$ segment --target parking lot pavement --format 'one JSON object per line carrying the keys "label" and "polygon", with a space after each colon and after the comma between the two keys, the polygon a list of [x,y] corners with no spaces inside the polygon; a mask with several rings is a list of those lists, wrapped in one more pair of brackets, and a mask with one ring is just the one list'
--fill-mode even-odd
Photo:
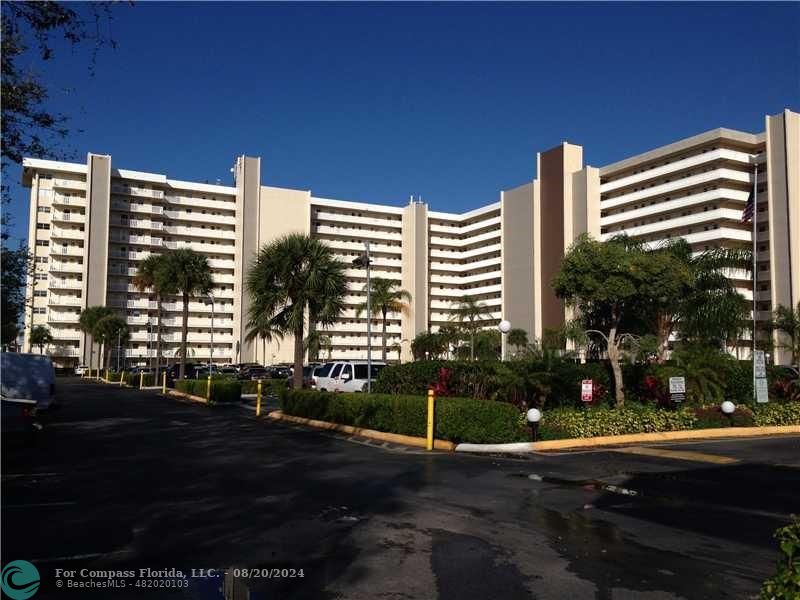
{"label": "parking lot pavement", "polygon": [[[47,418],[44,430],[34,447],[2,447],[2,543],[4,560],[32,559],[42,577],[38,598],[68,593],[80,598],[140,598],[141,588],[88,589],[56,588],[55,568],[76,570],[181,569],[187,577],[160,577],[187,585],[177,598],[223,598],[219,588],[249,592],[251,598],[504,598],[745,598],[757,593],[761,581],[772,573],[778,555],[770,534],[798,509],[800,470],[795,466],[797,438],[647,447],[733,458],[736,462],[715,463],[657,454],[602,451],[533,456],[523,459],[407,451],[268,421],[236,407],[209,407],[96,384],[58,380],[63,406]],[[233,568],[284,569],[278,578],[243,576],[241,571],[190,577],[191,570]],[[147,597],[176,597],[175,589],[147,589]]]}

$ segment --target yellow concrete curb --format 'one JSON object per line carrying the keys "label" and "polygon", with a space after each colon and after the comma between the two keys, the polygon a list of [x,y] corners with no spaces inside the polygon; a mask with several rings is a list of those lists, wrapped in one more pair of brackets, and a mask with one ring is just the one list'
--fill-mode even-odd
{"label": "yellow concrete curb", "polygon": [[187,394],[179,391],[173,390],[167,390],[167,396],[171,396],[174,397],[188,400],[204,404],[208,404],[208,400],[206,398],[200,397],[193,395]]}
{"label": "yellow concrete curb", "polygon": [[536,442],[532,444],[534,451],[540,451],[634,444],[675,441],[729,438],[742,438],[772,435],[800,434],[800,426],[735,427],[695,430],[689,430],[593,437]]}
{"label": "yellow concrete curb", "polygon": [[[426,447],[426,438],[416,437],[384,432],[345,425],[293,416],[284,414],[280,411],[272,411],[267,416],[272,419],[300,424],[316,428],[352,435],[356,435],[377,440],[424,448]],[[434,448],[438,450],[454,451],[456,444],[452,442],[441,440],[434,440]]]}

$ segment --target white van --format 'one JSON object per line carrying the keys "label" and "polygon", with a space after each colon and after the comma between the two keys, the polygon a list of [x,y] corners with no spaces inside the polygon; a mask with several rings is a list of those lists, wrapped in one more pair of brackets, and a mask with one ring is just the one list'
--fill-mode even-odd
{"label": "white van", "polygon": [[[340,392],[359,392],[366,391],[367,384],[368,362],[364,360],[353,360],[349,361],[341,361],[330,363],[330,369],[323,369],[317,377],[316,388],[321,391]],[[374,382],[380,372],[386,365],[385,363],[372,361],[372,371],[370,379]]]}
{"label": "white van", "polygon": [[55,401],[55,371],[51,360],[46,356],[41,355],[3,352],[0,359],[0,383],[3,398],[35,401],[37,411],[47,410]]}

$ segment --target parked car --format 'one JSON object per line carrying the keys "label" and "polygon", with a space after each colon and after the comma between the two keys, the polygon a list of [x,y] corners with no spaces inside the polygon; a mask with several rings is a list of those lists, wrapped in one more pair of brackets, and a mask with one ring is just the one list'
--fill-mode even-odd
{"label": "parked car", "polygon": [[320,377],[327,377],[335,363],[329,362],[315,368],[312,376],[311,387],[319,389],[318,386],[318,381]]}
{"label": "parked car", "polygon": [[287,367],[278,365],[269,368],[271,378],[276,379],[288,379],[291,375],[291,370]]}
{"label": "parked car", "polygon": [[238,371],[235,367],[231,366],[224,366],[218,368],[218,374],[225,376],[235,378],[238,376]]}
{"label": "parked car", "polygon": [[267,369],[263,367],[251,367],[242,373],[240,374],[239,378],[245,380],[256,380],[269,379],[270,375]]}
{"label": "parked car", "polygon": [[150,367],[146,366],[133,366],[129,372],[131,376],[138,376],[143,373],[144,375],[154,374],[154,369]]}
{"label": "parked car", "polygon": [[[181,364],[177,363],[170,366],[167,371],[167,381],[169,385],[174,385],[174,382],[179,379],[180,365]],[[184,375],[184,379],[190,379],[194,377],[195,367],[203,367],[204,365],[200,363],[188,362],[187,361]]]}
{"label": "parked car", "polygon": [[41,429],[41,425],[37,422],[37,413],[36,402],[32,400],[12,398],[6,398],[3,393],[0,397],[0,403],[1,407],[0,414],[1,429],[4,436],[9,435],[23,434],[30,435]]}
{"label": "parked car", "polygon": [[88,366],[86,365],[77,365],[74,370],[74,374],[77,376],[83,376],[87,374],[88,370]]}
{"label": "parked car", "polygon": [[[355,361],[344,361],[334,362],[327,376],[318,376],[316,386],[320,391],[343,392],[365,392],[368,379],[368,363],[365,359]],[[385,363],[373,361],[371,366],[372,370],[370,380],[374,381],[379,373],[386,365]]]}
{"label": "parked car", "polygon": [[55,371],[52,361],[46,356],[34,354],[13,353],[3,352],[0,359],[0,386],[3,398],[18,400],[26,400],[34,402],[37,411],[45,411],[55,405]]}

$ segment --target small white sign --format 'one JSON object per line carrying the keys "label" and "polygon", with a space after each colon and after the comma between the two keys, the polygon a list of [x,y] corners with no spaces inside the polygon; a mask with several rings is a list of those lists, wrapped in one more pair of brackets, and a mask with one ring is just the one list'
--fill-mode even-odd
{"label": "small white sign", "polygon": [[670,394],[685,394],[686,390],[685,385],[685,377],[669,377],[669,390]]}
{"label": "small white sign", "polygon": [[592,380],[582,380],[581,395],[581,400],[584,402],[591,402],[593,398],[593,384]]}
{"label": "small white sign", "polygon": [[755,350],[754,355],[754,362],[753,364],[754,372],[755,379],[766,378],[766,373],[765,352],[762,350]]}
{"label": "small white sign", "polygon": [[756,399],[758,403],[768,403],[768,384],[766,378],[756,378]]}

